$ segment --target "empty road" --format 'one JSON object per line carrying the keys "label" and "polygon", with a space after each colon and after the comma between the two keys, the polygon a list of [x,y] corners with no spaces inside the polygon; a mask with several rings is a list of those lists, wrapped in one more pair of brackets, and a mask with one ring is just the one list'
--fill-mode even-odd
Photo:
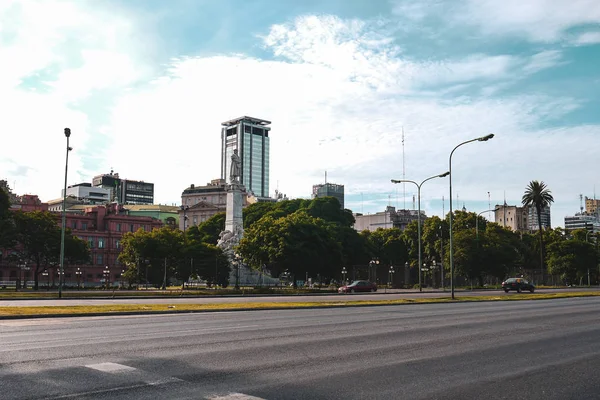
{"label": "empty road", "polygon": [[600,399],[600,381],[596,378],[600,365],[600,298],[574,298],[555,300],[454,304],[426,304],[357,308],[232,312],[167,315],[0,320],[0,398],[5,399],[366,399]]}

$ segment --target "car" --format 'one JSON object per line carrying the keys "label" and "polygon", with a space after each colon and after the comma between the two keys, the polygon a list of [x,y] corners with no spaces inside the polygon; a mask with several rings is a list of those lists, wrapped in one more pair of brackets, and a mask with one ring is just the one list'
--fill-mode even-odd
{"label": "car", "polygon": [[365,292],[377,292],[377,284],[368,281],[358,280],[348,285],[341,286],[338,290],[338,293],[344,293]]}
{"label": "car", "polygon": [[529,290],[532,294],[535,290],[535,286],[523,278],[510,278],[502,282],[502,288],[507,294],[510,290],[514,290],[520,293],[524,290]]}

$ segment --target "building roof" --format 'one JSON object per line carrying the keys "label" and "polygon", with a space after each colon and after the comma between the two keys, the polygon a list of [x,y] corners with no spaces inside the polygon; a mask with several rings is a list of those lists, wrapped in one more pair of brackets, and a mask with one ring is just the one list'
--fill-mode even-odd
{"label": "building roof", "polygon": [[243,121],[249,122],[253,124],[258,125],[266,126],[271,124],[271,122],[269,121],[251,117],[245,116],[237,118],[222,123],[222,126],[231,126],[236,125]]}
{"label": "building roof", "polygon": [[122,208],[132,211],[150,211],[169,212],[176,213],[180,210],[179,206],[173,206],[158,204],[146,204],[132,205],[124,204]]}

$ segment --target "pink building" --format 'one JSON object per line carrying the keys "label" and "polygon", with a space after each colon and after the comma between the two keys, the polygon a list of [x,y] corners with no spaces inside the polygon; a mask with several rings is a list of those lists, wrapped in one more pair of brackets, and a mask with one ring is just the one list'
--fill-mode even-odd
{"label": "pink building", "polygon": [[[90,249],[90,263],[82,265],[65,265],[65,286],[97,286],[105,282],[107,272],[112,286],[121,283],[121,274],[127,267],[120,264],[117,258],[121,250],[120,242],[124,234],[142,229],[147,231],[164,226],[163,222],[154,218],[128,215],[121,205],[111,204],[109,205],[89,206],[76,213],[68,211],[66,217],[66,227],[71,230],[72,234],[87,242]],[[33,280],[33,268],[28,269],[22,265],[9,265],[7,258],[9,252],[5,251],[5,255],[0,263],[0,281],[27,280],[30,287]],[[49,266],[39,279],[40,288],[58,283],[58,265]],[[59,226],[61,223],[61,212],[55,213]]]}

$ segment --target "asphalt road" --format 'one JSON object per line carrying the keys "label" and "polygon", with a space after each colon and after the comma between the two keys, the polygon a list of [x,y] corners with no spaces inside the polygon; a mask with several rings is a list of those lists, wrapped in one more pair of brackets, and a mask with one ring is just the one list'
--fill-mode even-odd
{"label": "asphalt road", "polygon": [[600,367],[600,298],[573,298],[553,300],[456,304],[428,304],[359,308],[261,311],[121,317],[97,317],[15,320],[0,320],[0,399],[27,399],[378,399],[600,399],[600,381],[596,378]]}
{"label": "asphalt road", "polygon": [[[5,306],[57,306],[80,305],[125,304],[203,304],[275,302],[327,302],[339,300],[378,300],[412,298],[431,298],[450,297],[450,291],[417,291],[397,290],[389,292],[380,291],[373,293],[333,294],[270,296],[225,296],[149,298],[113,298],[78,299],[74,298],[62,299],[0,300],[0,307]],[[515,292],[505,293],[501,290],[475,290],[473,291],[455,291],[456,296],[512,296]],[[590,288],[562,289],[548,289],[538,290],[534,293],[555,293],[589,291],[600,291],[598,287]]]}

